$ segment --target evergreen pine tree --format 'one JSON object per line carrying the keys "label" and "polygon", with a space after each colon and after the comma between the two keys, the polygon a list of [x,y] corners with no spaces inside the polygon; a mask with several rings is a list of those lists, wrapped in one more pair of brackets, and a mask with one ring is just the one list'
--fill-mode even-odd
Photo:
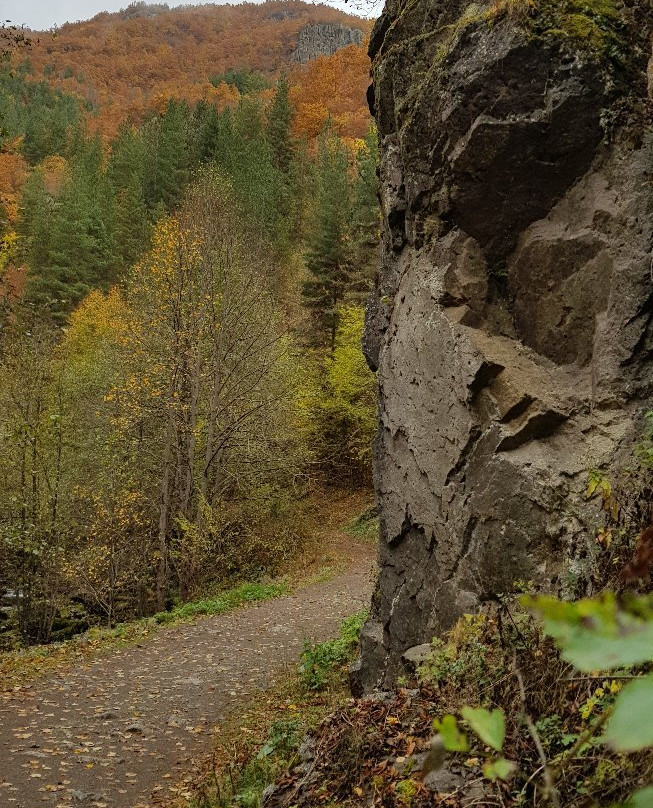
{"label": "evergreen pine tree", "polygon": [[191,163],[191,115],[188,104],[171,99],[163,115],[153,119],[144,129],[148,153],[147,157],[148,167],[145,195],[147,206],[151,211],[160,203],[164,204],[166,210],[171,210],[180,202],[190,177]]}
{"label": "evergreen pine tree", "polygon": [[226,112],[220,117],[224,119],[220,127],[215,159],[216,163],[229,177],[237,195],[241,212],[262,231],[272,244],[277,245],[285,238],[288,226],[288,220],[279,201],[283,194],[283,177],[274,164],[272,149],[268,141],[264,123],[263,108],[261,100],[246,96],[241,101],[235,111],[227,116]]}
{"label": "evergreen pine tree", "polygon": [[282,74],[278,81],[274,98],[268,114],[267,135],[272,151],[272,158],[276,169],[288,177],[290,175],[293,164],[294,151],[291,130],[293,111],[289,95],[289,85],[286,75]]}
{"label": "evergreen pine tree", "polygon": [[372,279],[378,265],[380,238],[380,218],[377,194],[378,190],[377,166],[378,162],[378,139],[376,129],[373,125],[364,138],[363,144],[356,153],[356,175],[353,186],[352,214],[350,221],[350,237],[353,269],[348,296],[349,302],[361,304],[368,296]]}
{"label": "evergreen pine tree", "polygon": [[291,129],[294,114],[289,95],[289,85],[286,75],[282,74],[278,81],[275,96],[268,112],[266,135],[271,151],[272,161],[278,176],[276,205],[279,215],[276,239],[276,245],[281,255],[287,258],[293,242],[297,243],[300,231],[299,211],[300,205],[299,190],[300,186],[296,148]]}
{"label": "evergreen pine tree", "polygon": [[54,207],[54,203],[47,191],[42,170],[37,168],[30,173],[22,190],[20,209],[20,216],[17,223],[17,231],[20,237],[20,257],[32,271],[37,271],[50,263],[51,259]]}
{"label": "evergreen pine tree", "polygon": [[345,297],[351,281],[351,269],[346,239],[348,227],[350,189],[347,171],[347,153],[339,139],[328,126],[320,138],[317,171],[317,205],[315,226],[306,259],[310,277],[304,282],[302,291],[305,305],[313,313],[317,342],[327,342],[332,352],[335,348],[335,341],[338,324],[338,310]]}
{"label": "evergreen pine tree", "polygon": [[56,322],[63,322],[70,311],[90,289],[107,285],[115,280],[117,267],[113,198],[110,185],[103,169],[102,145],[98,137],[87,142],[84,148],[72,163],[69,174],[55,199],[48,196],[42,180],[37,179],[24,198],[22,227],[27,236],[27,260],[29,269],[26,296],[27,300],[50,314]]}
{"label": "evergreen pine tree", "polygon": [[124,270],[133,264],[137,257],[148,248],[151,223],[145,200],[145,170],[146,150],[142,134],[129,127],[122,127],[112,145],[112,150],[107,172],[115,199],[115,220],[116,254],[120,270]]}
{"label": "evergreen pine tree", "polygon": [[193,114],[192,128],[195,133],[195,161],[203,163],[213,159],[216,153],[220,134],[221,116],[215,106],[201,99],[197,104]]}

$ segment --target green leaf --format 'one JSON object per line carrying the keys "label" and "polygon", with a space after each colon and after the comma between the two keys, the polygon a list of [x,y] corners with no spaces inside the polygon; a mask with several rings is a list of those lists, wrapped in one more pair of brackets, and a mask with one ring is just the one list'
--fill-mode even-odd
{"label": "green leaf", "polygon": [[444,748],[448,751],[453,752],[465,752],[469,750],[467,738],[460,730],[456,719],[453,715],[447,714],[439,721],[436,719],[433,723],[433,729],[440,734]]}
{"label": "green leaf", "polygon": [[631,796],[627,802],[625,808],[653,808],[653,786],[649,786],[640,790]]}
{"label": "green leaf", "polygon": [[607,593],[602,599],[584,599],[574,603],[566,602],[547,596],[532,598],[526,597],[521,599],[522,603],[542,615],[546,633],[555,638],[565,659],[581,671],[607,670],[640,664],[653,660],[653,622],[646,613],[651,604],[646,598],[637,604],[645,614],[637,614],[619,609],[613,593]]}
{"label": "green leaf", "polygon": [[505,738],[505,721],[503,711],[498,708],[491,711],[484,708],[463,707],[461,711],[463,717],[483,742],[498,751],[502,750],[503,745]]}
{"label": "green leaf", "polygon": [[483,766],[483,773],[486,778],[492,781],[499,779],[504,780],[508,780],[515,770],[517,764],[502,757],[495,759],[491,759],[485,762]]}
{"label": "green leaf", "polygon": [[648,676],[633,682],[623,689],[616,699],[613,714],[609,722],[605,736],[605,740],[613,746],[616,750],[624,752],[632,752],[653,746],[653,676]]}

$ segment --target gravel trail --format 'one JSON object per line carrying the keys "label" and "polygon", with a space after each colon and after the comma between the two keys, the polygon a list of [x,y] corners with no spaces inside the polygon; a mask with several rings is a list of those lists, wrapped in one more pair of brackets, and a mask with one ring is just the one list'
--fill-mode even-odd
{"label": "gravel trail", "polygon": [[219,615],[163,629],[142,643],[36,682],[30,689],[0,699],[0,807],[5,808],[136,808],[153,805],[187,770],[192,757],[210,749],[213,725],[246,703],[249,696],[270,686],[279,670],[297,658],[305,640],[321,641],[336,635],[341,619],[368,605],[372,587],[372,551],[363,551],[354,558],[348,571],[328,582],[311,584],[293,594]]}

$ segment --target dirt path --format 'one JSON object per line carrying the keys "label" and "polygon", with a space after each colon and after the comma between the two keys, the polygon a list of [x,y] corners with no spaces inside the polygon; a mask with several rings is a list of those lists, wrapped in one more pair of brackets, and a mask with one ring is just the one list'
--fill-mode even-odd
{"label": "dirt path", "polygon": [[202,620],[165,629],[140,645],[99,659],[90,664],[37,682],[30,690],[0,700],[0,806],[10,808],[82,808],[133,808],[148,806],[184,773],[190,758],[210,748],[212,727],[229,713],[244,705],[250,694],[269,687],[278,671],[298,656],[306,639],[321,641],[335,635],[342,618],[368,605],[371,590],[372,550],[364,548],[353,554],[349,571],[328,582],[311,584],[294,594]]}

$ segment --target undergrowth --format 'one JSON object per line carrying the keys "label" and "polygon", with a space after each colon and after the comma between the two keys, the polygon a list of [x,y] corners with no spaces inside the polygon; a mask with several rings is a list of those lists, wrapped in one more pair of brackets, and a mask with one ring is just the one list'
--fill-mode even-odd
{"label": "undergrowth", "polygon": [[350,661],[358,643],[361,629],[368,615],[367,611],[363,610],[344,620],[339,631],[339,636],[335,639],[316,644],[307,643],[301,655],[299,669],[302,682],[306,688],[317,691],[326,688],[336,671]]}
{"label": "undergrowth", "polygon": [[[633,667],[581,675],[561,655],[552,639],[544,634],[539,620],[513,603],[486,609],[481,615],[463,617],[444,638],[434,640],[431,653],[409,688],[352,703],[327,719],[314,733],[315,749],[310,777],[302,767],[288,772],[264,807],[331,805],[418,808],[435,805],[462,806],[470,788],[476,788],[475,806],[558,806],[564,808],[623,805],[633,792],[653,780],[653,751],[626,753],[615,751],[601,742],[600,729],[624,686],[648,666]],[[424,783],[436,727],[444,736],[448,721],[455,730],[447,765],[454,774],[454,781],[438,799]],[[500,723],[499,743],[489,731],[473,742],[472,731],[480,727],[479,714]],[[545,770],[555,772],[556,802],[547,799],[541,774]]]}

